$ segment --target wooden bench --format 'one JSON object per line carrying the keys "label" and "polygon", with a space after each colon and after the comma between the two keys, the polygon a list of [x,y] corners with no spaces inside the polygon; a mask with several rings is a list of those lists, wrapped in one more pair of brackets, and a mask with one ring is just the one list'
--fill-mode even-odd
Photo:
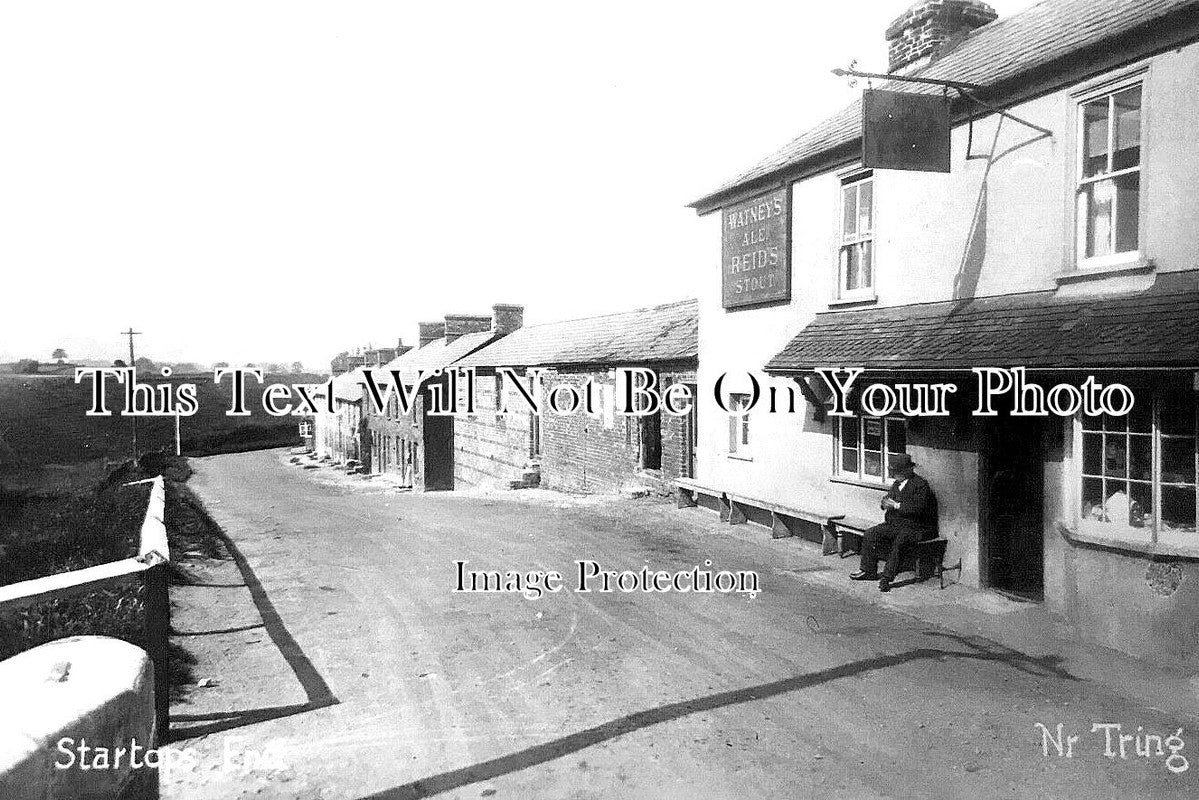
{"label": "wooden bench", "polygon": [[714,498],[719,505],[720,517],[721,522],[728,522],[730,515],[730,508],[728,500],[723,490],[708,486],[690,478],[678,478],[675,482],[678,508],[694,507],[698,505],[700,496],[706,496]]}
{"label": "wooden bench", "polygon": [[[960,580],[962,562],[960,558],[954,566],[944,566],[944,559],[948,540],[942,536],[918,541],[914,547],[901,555],[900,572],[912,571],[916,573],[918,580],[926,580],[935,575],[939,578],[941,589],[945,588],[944,570],[958,571]],[[837,541],[836,552],[843,558],[860,553],[864,532],[878,523],[874,521],[854,517],[842,516],[829,522]],[[883,560],[887,555],[881,552],[878,560]]]}
{"label": "wooden bench", "polygon": [[776,503],[731,492],[726,494],[730,509],[729,524],[742,524],[748,521],[745,508],[757,508],[771,513],[771,522],[772,538],[785,538],[799,535],[794,525],[794,520],[801,520],[813,523],[819,526],[823,532],[827,532],[831,520],[839,519],[841,515],[831,515],[826,512],[800,508]]}
{"label": "wooden bench", "polygon": [[677,497],[677,506],[681,508],[697,506],[700,496],[712,497],[717,501],[720,513],[720,521],[732,524],[743,524],[748,521],[747,508],[756,508],[771,512],[772,539],[798,536],[794,520],[804,520],[819,525],[824,533],[826,555],[830,553],[830,534],[829,521],[839,516],[771,502],[711,487],[690,478],[680,478],[675,481]]}

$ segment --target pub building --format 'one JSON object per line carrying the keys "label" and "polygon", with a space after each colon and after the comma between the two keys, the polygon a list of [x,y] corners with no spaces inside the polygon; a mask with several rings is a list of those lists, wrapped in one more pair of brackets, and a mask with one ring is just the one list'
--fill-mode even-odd
{"label": "pub building", "polygon": [[[637,368],[652,372],[659,395],[673,384],[684,384],[694,397],[698,347],[698,313],[696,300],[686,300],[642,309],[528,326],[488,345],[457,363],[476,370],[477,415],[457,418],[454,441],[457,485],[516,488],[534,485],[589,493],[669,493],[676,478],[692,475],[696,414],[653,413],[638,416],[618,412],[619,370]],[[585,396],[590,381],[596,414],[588,414],[582,407],[570,412],[570,400],[560,400],[561,414],[550,409],[548,395],[557,391],[560,398]],[[533,414],[515,386],[498,372],[506,367],[540,405],[540,414]],[[534,382],[530,371],[537,370],[539,380]],[[508,414],[501,413],[506,396]]]}
{"label": "pub building", "polygon": [[[1199,93],[1199,3],[1113,0],[1048,0],[1002,20],[979,1],[937,0],[910,6],[887,30],[890,78],[876,78],[864,97],[693,204],[723,261],[701,282],[699,384],[709,388],[722,373],[741,377],[726,387],[734,411],[750,403],[750,374],[763,385],[799,389],[795,413],[726,414],[707,390],[700,393],[696,492],[736,499],[734,521],[786,519],[785,530],[817,540],[820,519],[838,515],[880,522],[879,500],[892,481],[891,465],[900,453],[911,457],[936,494],[947,565],[961,560],[960,582],[1043,604],[1055,621],[1078,637],[1144,657],[1199,664],[1199,553],[1196,432],[1199,389],[1199,193]],[[1058,384],[1123,383],[1136,401],[1127,415],[1011,416],[1008,393],[993,416],[978,416],[975,367],[1028,368],[1024,378],[1048,390]],[[863,368],[858,384],[952,383],[947,416],[869,416],[854,397],[853,416],[833,416],[821,368]],[[942,143],[925,134],[909,144],[917,163],[896,163],[896,149],[874,139],[909,104],[946,115]],[[968,84],[968,90],[894,79],[900,77]]]}

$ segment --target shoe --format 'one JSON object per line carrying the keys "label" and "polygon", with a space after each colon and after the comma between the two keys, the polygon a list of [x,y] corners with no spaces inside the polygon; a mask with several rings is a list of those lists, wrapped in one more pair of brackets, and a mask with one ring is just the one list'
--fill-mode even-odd
{"label": "shoe", "polygon": [[889,592],[891,589],[891,584],[892,580],[890,577],[883,575],[879,580],[879,588],[880,592]]}
{"label": "shoe", "polygon": [[859,581],[874,581],[879,579],[877,575],[868,573],[862,570],[859,570],[849,576],[850,580]]}

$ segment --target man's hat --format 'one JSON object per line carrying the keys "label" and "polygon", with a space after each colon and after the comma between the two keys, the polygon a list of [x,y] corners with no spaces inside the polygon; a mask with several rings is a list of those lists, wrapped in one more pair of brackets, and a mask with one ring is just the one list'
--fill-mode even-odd
{"label": "man's hat", "polygon": [[896,472],[911,468],[914,469],[916,464],[907,453],[903,453],[895,456],[892,468]]}

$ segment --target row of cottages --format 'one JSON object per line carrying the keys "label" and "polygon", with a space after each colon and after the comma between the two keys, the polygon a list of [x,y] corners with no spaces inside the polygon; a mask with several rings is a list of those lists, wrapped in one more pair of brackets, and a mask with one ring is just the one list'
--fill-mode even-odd
{"label": "row of cottages", "polygon": [[[401,483],[418,491],[455,489],[455,445],[456,425],[462,422],[457,414],[437,414],[436,395],[442,411],[450,411],[451,375],[462,360],[481,348],[520,329],[523,324],[523,306],[496,303],[492,315],[446,315],[443,322],[419,323],[419,346],[373,371],[378,384],[387,388],[383,413],[377,413],[373,402],[366,403],[364,420],[365,466],[372,473],[397,475]],[[398,376],[413,400],[406,411],[393,390],[393,375]]]}
{"label": "row of cottages", "polygon": [[[759,404],[731,437],[717,424],[700,426],[696,481],[715,491],[741,495],[752,513],[775,505],[877,520],[895,456],[908,453],[936,492],[949,563],[962,559],[962,582],[1038,601],[1078,636],[1142,656],[1199,663],[1199,572],[1197,411],[1199,392],[1199,92],[1199,3],[1189,0],[1048,0],[1002,20],[981,2],[934,0],[915,4],[888,29],[892,75],[973,83],[976,98],[1038,127],[1028,126],[939,86],[876,79],[875,88],[947,96],[951,118],[949,173],[863,168],[861,102],[826,120],[692,206],[706,219],[713,267],[701,283],[699,383],[708,387],[723,373],[742,376],[731,402],[743,408],[753,395],[747,372],[766,385],[800,389],[796,413],[770,413]],[[978,417],[973,367],[1022,367],[1042,387],[1120,382],[1133,388],[1136,404],[1127,416],[1052,415]],[[865,367],[858,384],[953,383],[948,416],[834,416],[816,368]],[[700,419],[719,419],[723,413],[704,392]],[[815,539],[817,526],[796,526]]]}
{"label": "row of cottages", "polygon": [[[528,326],[490,344],[457,363],[474,368],[477,379],[477,414],[454,421],[455,478],[458,486],[521,486],[539,482],[543,486],[582,492],[669,491],[675,478],[693,475],[696,416],[659,413],[636,416],[616,413],[617,370],[637,367],[651,372],[659,390],[675,383],[686,384],[695,394],[698,351],[698,304],[694,299],[608,315]],[[524,382],[525,391],[540,404],[540,414],[534,414],[518,389],[496,371],[503,368]],[[586,396],[586,383],[592,383],[593,415],[573,405]],[[549,393],[556,392],[557,413],[548,406]]]}

